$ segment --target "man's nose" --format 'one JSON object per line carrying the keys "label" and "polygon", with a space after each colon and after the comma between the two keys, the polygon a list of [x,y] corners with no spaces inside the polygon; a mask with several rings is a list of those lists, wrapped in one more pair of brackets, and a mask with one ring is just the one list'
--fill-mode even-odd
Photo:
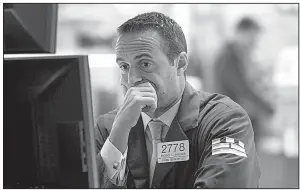
{"label": "man's nose", "polygon": [[132,68],[133,69],[130,69],[128,76],[128,81],[130,85],[131,86],[135,86],[135,83],[142,81],[142,76],[141,78],[140,74],[136,69]]}

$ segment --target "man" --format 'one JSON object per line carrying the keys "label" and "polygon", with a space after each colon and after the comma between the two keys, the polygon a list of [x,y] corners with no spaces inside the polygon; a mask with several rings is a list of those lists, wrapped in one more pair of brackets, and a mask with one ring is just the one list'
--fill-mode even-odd
{"label": "man", "polygon": [[98,118],[96,127],[97,151],[101,188],[216,188],[257,188],[260,174],[253,136],[251,123],[245,111],[238,105],[225,96],[195,91],[186,81],[185,71],[188,65],[186,40],[181,28],[175,21],[160,13],[152,12],[139,15],[127,21],[118,28],[119,36],[116,45],[116,59],[121,71],[121,84],[124,90],[125,98],[121,106],[117,109]]}
{"label": "man", "polygon": [[273,109],[270,104],[265,101],[261,92],[254,88],[250,81],[249,74],[249,67],[256,67],[251,62],[251,57],[259,37],[261,29],[257,22],[250,18],[246,17],[240,20],[236,26],[235,34],[233,39],[227,42],[221,50],[215,62],[214,68],[215,82],[215,92],[226,95],[243,107],[246,110],[250,117],[254,128],[255,138],[258,138],[261,130],[259,124],[262,117],[265,118],[273,113]]}

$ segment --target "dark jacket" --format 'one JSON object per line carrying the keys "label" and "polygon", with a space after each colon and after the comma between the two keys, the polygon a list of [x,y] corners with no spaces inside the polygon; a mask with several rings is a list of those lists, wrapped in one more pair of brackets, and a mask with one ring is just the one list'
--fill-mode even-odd
{"label": "dark jacket", "polygon": [[[253,131],[250,120],[246,113],[242,108],[227,97],[217,94],[210,94],[202,91],[198,92],[193,89],[187,82],[182,98],[178,112],[172,123],[164,142],[184,140],[189,140],[189,161],[165,163],[157,163],[154,174],[152,188],[254,188],[258,187],[260,172],[257,155],[254,142]],[[127,182],[124,187],[131,188],[149,188],[149,170],[142,118],[140,117],[135,127],[131,129],[128,142],[127,165],[128,173]],[[96,139],[97,155],[101,188],[121,188],[112,184],[105,174],[105,168],[104,163],[99,153],[110,132],[117,110],[98,117],[96,129]],[[212,140],[220,137],[230,137],[236,140],[242,141],[245,145],[247,157],[243,157],[232,154],[222,154],[212,155]]]}

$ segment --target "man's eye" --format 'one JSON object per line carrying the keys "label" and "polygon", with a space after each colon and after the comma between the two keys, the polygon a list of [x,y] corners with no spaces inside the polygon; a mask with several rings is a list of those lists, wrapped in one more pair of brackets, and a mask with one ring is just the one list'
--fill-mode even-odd
{"label": "man's eye", "polygon": [[141,61],[140,66],[141,69],[146,72],[153,72],[155,69],[156,68],[154,63],[150,61]]}
{"label": "man's eye", "polygon": [[148,62],[142,62],[141,66],[142,64],[142,67],[149,68],[152,64]]}
{"label": "man's eye", "polygon": [[129,69],[129,66],[124,64],[125,65],[121,65],[119,66],[122,71],[125,71]]}

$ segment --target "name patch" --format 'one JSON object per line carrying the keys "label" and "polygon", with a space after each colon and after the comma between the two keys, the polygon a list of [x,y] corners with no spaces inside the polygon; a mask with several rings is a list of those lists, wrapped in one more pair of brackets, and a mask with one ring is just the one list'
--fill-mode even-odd
{"label": "name patch", "polygon": [[183,141],[178,141],[166,142],[158,143],[157,151],[158,159],[158,163],[174,162],[185,161],[189,160],[189,141],[187,140],[181,140]]}

